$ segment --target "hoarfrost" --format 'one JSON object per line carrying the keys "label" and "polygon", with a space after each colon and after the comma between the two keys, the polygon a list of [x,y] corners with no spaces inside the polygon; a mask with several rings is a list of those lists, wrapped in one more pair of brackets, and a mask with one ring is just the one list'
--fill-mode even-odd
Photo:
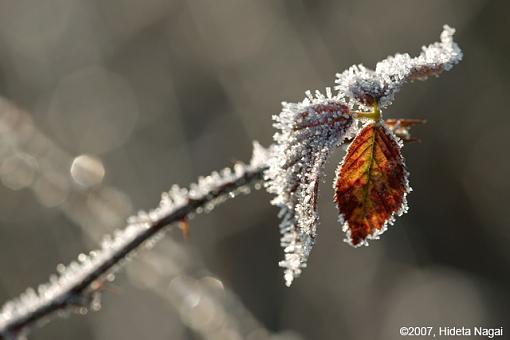
{"label": "hoarfrost", "polygon": [[205,177],[201,177],[187,189],[174,186],[167,192],[163,193],[158,208],[147,212],[141,211],[136,215],[129,218],[125,228],[103,238],[100,249],[92,251],[88,254],[79,254],[77,260],[66,266],[60,263],[57,267],[58,274],[51,275],[47,283],[39,285],[37,289],[29,288],[18,297],[4,304],[0,310],[0,336],[15,338],[21,335],[30,319],[44,321],[42,317],[57,311],[67,313],[70,308],[84,314],[89,308],[95,310],[100,307],[99,292],[104,282],[113,280],[114,274],[120,267],[123,262],[132,257],[140,244],[152,245],[159,237],[164,226],[184,218],[189,218],[193,213],[208,212],[229,198],[250,191],[250,184],[262,179],[261,172],[266,166],[266,158],[270,154],[257,143],[254,143],[254,154],[250,164],[236,163],[232,169],[228,168]]}
{"label": "hoarfrost", "polygon": [[361,65],[354,65],[342,73],[337,73],[336,85],[335,89],[348,98],[354,99],[354,103],[363,108],[372,105],[375,100],[379,100],[379,105],[383,108],[391,105],[395,95],[407,81],[424,80],[431,76],[437,76],[443,72],[449,70],[462,60],[463,54],[460,48],[452,39],[456,30],[444,24],[443,31],[440,36],[440,41],[423,47],[420,55],[413,58],[408,54],[397,54],[377,63],[375,70],[371,70]]}
{"label": "hoarfrost", "polygon": [[275,143],[268,169],[265,173],[267,191],[276,195],[271,203],[281,208],[279,216],[282,220],[280,225],[281,243],[285,253],[285,259],[278,264],[285,269],[284,278],[288,287],[294,279],[299,276],[306,263],[316,237],[319,220],[317,209],[318,188],[324,166],[330,151],[341,144],[346,138],[351,137],[355,131],[354,121],[345,102],[339,96],[333,96],[329,87],[324,95],[319,92],[314,96],[308,91],[307,96],[301,103],[282,103],[283,109],[281,113],[274,117],[274,126],[280,131],[274,135]]}

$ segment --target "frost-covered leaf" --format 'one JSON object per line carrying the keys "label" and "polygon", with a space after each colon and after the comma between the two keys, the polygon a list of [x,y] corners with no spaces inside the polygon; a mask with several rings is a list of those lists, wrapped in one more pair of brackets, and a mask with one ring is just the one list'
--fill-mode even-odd
{"label": "frost-covered leaf", "polygon": [[349,110],[345,103],[338,98],[331,95],[331,91],[327,88],[327,96],[317,93],[315,97],[308,93],[308,98],[299,103],[283,103],[283,110],[278,116],[274,116],[275,122],[274,126],[280,131],[274,135],[276,143],[268,169],[265,174],[268,191],[277,195],[271,203],[281,208],[280,215],[281,244],[285,253],[285,258],[279,265],[285,269],[285,280],[287,285],[291,284],[294,278],[300,275],[301,271],[305,266],[316,236],[319,219],[317,208],[318,190],[323,168],[331,149],[339,146],[347,138],[353,136],[354,126],[352,116],[348,114]]}
{"label": "frost-covered leaf", "polygon": [[397,54],[377,63],[375,71],[367,68],[362,65],[354,65],[342,73],[337,74],[335,89],[348,98],[353,99],[350,105],[371,106],[376,100],[383,109],[391,104],[395,95],[406,82],[416,80],[424,80],[431,76],[436,76],[445,71],[450,70],[453,66],[461,61],[463,54],[459,47],[453,40],[454,29],[445,25],[439,41],[423,48],[421,54],[413,58],[408,54]]}
{"label": "frost-covered leaf", "polygon": [[334,198],[340,212],[344,230],[347,234],[346,241],[354,246],[367,245],[366,239],[377,239],[380,234],[385,231],[387,225],[393,223],[394,217],[401,214],[407,210],[406,195],[410,190],[408,183],[408,174],[400,151],[401,143],[387,127],[381,121],[367,124],[359,133],[348,148],[347,153],[339,169],[335,187],[335,194]]}

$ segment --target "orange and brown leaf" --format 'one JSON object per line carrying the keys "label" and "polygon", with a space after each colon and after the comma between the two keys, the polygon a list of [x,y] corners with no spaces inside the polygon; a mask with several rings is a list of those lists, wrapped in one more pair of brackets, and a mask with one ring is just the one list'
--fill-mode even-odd
{"label": "orange and brown leaf", "polygon": [[387,224],[392,223],[395,215],[401,214],[406,208],[405,196],[410,190],[408,186],[407,173],[400,150],[401,146],[391,130],[384,126],[382,121],[365,126],[358,134],[349,147],[346,155],[337,175],[334,198],[344,222],[344,229],[347,233],[347,241],[355,247],[366,243],[367,238],[374,239],[386,229]]}

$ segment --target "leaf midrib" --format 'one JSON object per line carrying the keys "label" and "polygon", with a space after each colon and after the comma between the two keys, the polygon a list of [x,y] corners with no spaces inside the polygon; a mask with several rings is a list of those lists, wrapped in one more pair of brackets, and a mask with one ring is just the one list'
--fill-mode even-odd
{"label": "leaf midrib", "polygon": [[371,138],[371,142],[369,158],[367,169],[364,174],[367,178],[367,183],[363,197],[362,203],[363,207],[363,211],[362,216],[370,225],[370,223],[366,218],[367,204],[367,200],[372,178],[371,173],[372,168],[374,160],[375,139],[377,131],[375,126],[376,125],[372,126],[373,134]]}

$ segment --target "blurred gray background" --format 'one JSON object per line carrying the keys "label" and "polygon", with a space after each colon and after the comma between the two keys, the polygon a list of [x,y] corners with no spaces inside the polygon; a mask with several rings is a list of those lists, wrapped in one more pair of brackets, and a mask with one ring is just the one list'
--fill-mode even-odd
{"label": "blurred gray background", "polygon": [[[444,23],[457,28],[456,38],[466,55],[463,62],[439,78],[407,85],[384,116],[426,118],[429,123],[413,131],[424,142],[405,146],[404,152],[411,175],[410,211],[368,248],[354,249],[344,243],[333,202],[331,182],[342,151],[336,152],[328,167],[328,177],[321,189],[319,238],[304,275],[287,289],[277,264],[283,255],[279,245],[277,209],[269,204],[270,196],[262,191],[239,198],[191,221],[191,237],[186,242],[176,229],[152,250],[140,254],[105,291],[102,311],[57,320],[32,332],[32,339],[264,339],[397,339],[400,326],[467,326],[503,327],[510,333],[510,271],[508,195],[510,188],[509,121],[506,99],[510,91],[508,22],[510,7],[505,1],[387,1],[145,0],[0,0],[0,197],[0,301],[4,301],[47,279],[58,263],[69,263],[81,252],[97,247],[102,235],[123,226],[125,218],[138,210],[156,207],[160,193],[175,183],[185,186],[200,176],[250,157],[252,139],[269,146],[274,132],[270,116],[279,112],[281,101],[301,101],[305,90],[332,86],[335,73],[360,62],[369,67],[395,52],[419,53],[421,46],[438,40]],[[204,305],[208,294],[188,291],[207,281],[231,298]]]}

